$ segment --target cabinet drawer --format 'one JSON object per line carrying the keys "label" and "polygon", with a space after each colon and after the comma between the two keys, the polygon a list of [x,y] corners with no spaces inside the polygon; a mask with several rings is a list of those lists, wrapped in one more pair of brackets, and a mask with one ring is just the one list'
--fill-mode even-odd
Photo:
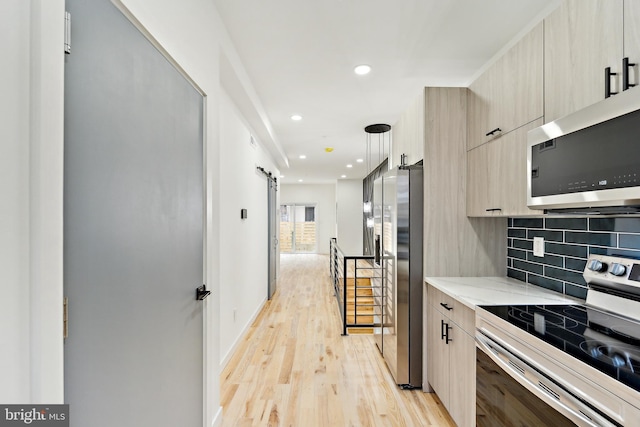
{"label": "cabinet drawer", "polygon": [[431,285],[428,285],[428,302],[433,306],[439,311],[446,315],[447,317],[451,317],[454,309],[454,298],[448,295]]}
{"label": "cabinet drawer", "polygon": [[471,335],[475,335],[475,311],[452,297],[429,284],[427,292],[428,294],[428,304],[432,305],[437,310],[447,318],[462,328],[466,332]]}
{"label": "cabinet drawer", "polygon": [[456,300],[454,300],[452,313],[451,320],[467,333],[470,335],[475,336],[475,311],[462,303]]}

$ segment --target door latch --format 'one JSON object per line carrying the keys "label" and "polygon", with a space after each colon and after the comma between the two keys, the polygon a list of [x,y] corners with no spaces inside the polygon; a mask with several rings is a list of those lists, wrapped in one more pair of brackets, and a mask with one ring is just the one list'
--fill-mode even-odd
{"label": "door latch", "polygon": [[206,289],[206,285],[204,283],[203,285],[197,288],[196,291],[196,300],[203,300],[208,296],[209,296],[211,292]]}

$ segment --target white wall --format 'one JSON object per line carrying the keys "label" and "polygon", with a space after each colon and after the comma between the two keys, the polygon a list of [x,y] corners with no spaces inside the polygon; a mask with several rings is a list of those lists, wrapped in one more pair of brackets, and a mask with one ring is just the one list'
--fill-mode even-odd
{"label": "white wall", "polygon": [[337,219],[337,241],[339,246],[346,255],[363,255],[363,180],[338,180],[336,187]]}
{"label": "white wall", "polygon": [[280,204],[316,204],[317,253],[324,254],[329,254],[329,249],[330,239],[336,236],[336,184],[283,184],[281,187],[280,200]]}
{"label": "white wall", "polygon": [[62,47],[64,0],[3,0],[0,4],[0,34],[3,40],[11,40],[1,48],[4,66],[0,68],[0,198],[0,264],[0,403],[63,403],[62,315],[62,190],[63,56]]}
{"label": "white wall", "polygon": [[[221,177],[221,194],[220,217],[222,226],[220,232],[221,256],[220,263],[220,351],[221,369],[225,366],[240,340],[267,299],[268,270],[268,199],[267,178],[260,172],[256,170],[257,165],[279,176],[279,171],[259,140],[254,147],[250,145],[251,131],[230,98],[223,92],[220,105]],[[247,219],[240,219],[240,211],[243,207],[247,209]]]}

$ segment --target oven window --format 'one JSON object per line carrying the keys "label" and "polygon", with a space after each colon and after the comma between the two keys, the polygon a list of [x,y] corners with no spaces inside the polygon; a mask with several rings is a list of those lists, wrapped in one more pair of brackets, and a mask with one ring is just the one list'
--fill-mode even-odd
{"label": "oven window", "polygon": [[526,389],[497,365],[481,350],[477,349],[476,371],[477,375],[476,394],[476,425],[480,427],[485,426],[489,427],[516,426],[552,426],[556,427],[575,426],[575,424]]}

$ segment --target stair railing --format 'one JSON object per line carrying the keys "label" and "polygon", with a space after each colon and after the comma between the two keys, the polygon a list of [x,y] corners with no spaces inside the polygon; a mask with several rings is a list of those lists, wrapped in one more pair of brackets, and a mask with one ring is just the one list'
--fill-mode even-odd
{"label": "stair railing", "polygon": [[348,335],[349,328],[374,328],[382,326],[379,314],[382,310],[382,267],[376,264],[373,256],[346,256],[338,245],[336,237],[330,239],[330,272],[332,285],[339,308],[342,321],[342,335]]}

